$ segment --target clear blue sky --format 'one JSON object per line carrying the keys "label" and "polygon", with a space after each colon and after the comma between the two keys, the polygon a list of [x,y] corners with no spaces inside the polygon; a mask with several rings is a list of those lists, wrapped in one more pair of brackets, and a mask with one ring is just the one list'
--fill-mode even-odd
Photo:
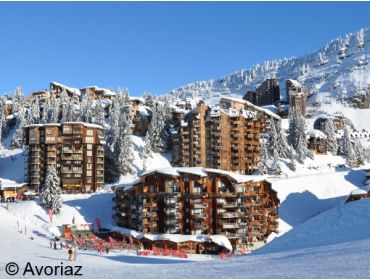
{"label": "clear blue sky", "polygon": [[286,2],[281,3],[263,2],[175,2],[171,3],[127,2],[61,2],[51,3],[0,2],[0,94],[11,91],[18,86],[22,86],[27,94],[35,90],[48,88],[50,81],[57,81],[79,88],[89,85],[117,88],[119,86],[128,87],[131,95],[141,95],[145,90],[157,93],[162,93],[194,81],[214,79],[267,60],[302,55],[319,48],[336,37],[370,25],[370,2],[308,2],[304,3]]}

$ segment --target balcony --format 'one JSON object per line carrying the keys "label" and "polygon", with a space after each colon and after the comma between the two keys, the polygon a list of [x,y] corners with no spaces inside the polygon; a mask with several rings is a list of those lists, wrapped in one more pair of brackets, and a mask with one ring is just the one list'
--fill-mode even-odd
{"label": "balcony", "polygon": [[225,224],[221,224],[223,229],[235,229],[240,228],[240,225],[235,223],[223,223]]}
{"label": "balcony", "polygon": [[157,207],[157,203],[155,202],[146,202],[145,204],[144,202],[144,207],[147,207],[152,208]]}

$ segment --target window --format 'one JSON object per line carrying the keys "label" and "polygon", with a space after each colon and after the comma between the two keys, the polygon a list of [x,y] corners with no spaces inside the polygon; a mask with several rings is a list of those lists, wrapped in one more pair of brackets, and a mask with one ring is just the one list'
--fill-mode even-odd
{"label": "window", "polygon": [[46,134],[52,134],[52,130],[50,129],[46,129]]}
{"label": "window", "polygon": [[87,143],[93,143],[94,142],[94,138],[92,137],[85,137],[86,144]]}
{"label": "window", "polygon": [[91,156],[90,157],[92,156],[92,151],[87,151],[87,156]]}
{"label": "window", "polygon": [[92,164],[87,164],[87,169],[92,169]]}
{"label": "window", "polygon": [[55,142],[55,137],[46,137],[46,142]]}
{"label": "window", "polygon": [[86,177],[86,183],[92,183],[92,177]]}
{"label": "window", "polygon": [[92,171],[91,170],[87,170],[86,175],[87,176],[92,176]]}
{"label": "window", "polygon": [[93,130],[89,129],[88,129],[86,134],[90,136],[93,136]]}
{"label": "window", "polygon": [[92,144],[87,144],[87,148],[88,150],[92,150]]}

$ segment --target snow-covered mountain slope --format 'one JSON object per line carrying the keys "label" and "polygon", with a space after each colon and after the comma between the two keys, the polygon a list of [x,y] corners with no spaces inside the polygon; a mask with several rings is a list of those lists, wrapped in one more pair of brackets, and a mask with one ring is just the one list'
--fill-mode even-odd
{"label": "snow-covered mountain slope", "polygon": [[366,28],[354,33],[351,33],[333,40],[322,48],[307,55],[301,57],[267,61],[261,64],[258,64],[247,70],[242,70],[215,80],[203,81],[195,82],[173,90],[168,93],[177,98],[194,97],[200,97],[205,100],[213,97],[217,97],[223,94],[232,94],[243,95],[249,90],[254,90],[258,86],[267,78],[275,77],[279,79],[282,97],[285,97],[285,79],[296,79],[305,85],[309,90],[312,97],[310,101],[326,99],[337,99],[367,94],[370,90],[370,28]]}
{"label": "snow-covered mountain slope", "polygon": [[257,253],[267,253],[290,250],[323,246],[359,240],[368,239],[370,235],[370,199],[365,199],[363,200],[340,205],[321,214],[311,219],[304,223],[297,226],[280,238],[275,239],[267,245],[256,252]]}

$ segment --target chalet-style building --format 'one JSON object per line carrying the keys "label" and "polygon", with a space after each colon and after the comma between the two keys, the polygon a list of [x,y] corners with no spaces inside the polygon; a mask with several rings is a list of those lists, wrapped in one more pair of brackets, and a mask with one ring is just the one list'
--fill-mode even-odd
{"label": "chalet-style building", "polygon": [[307,132],[308,148],[312,150],[316,154],[322,155],[326,155],[328,151],[328,144],[326,135],[322,132],[323,131],[313,129]]}
{"label": "chalet-style building", "polygon": [[345,203],[357,201],[363,199],[368,198],[368,193],[364,190],[360,189],[356,189],[352,191],[351,192],[346,201],[345,202]]}
{"label": "chalet-style building", "polygon": [[277,232],[278,224],[278,208],[279,200],[275,191],[271,188],[271,184],[265,180],[263,176],[250,176],[237,174],[221,170],[194,167],[190,168],[180,168],[172,167],[143,172],[139,182],[135,183],[132,187],[115,189],[115,220],[117,225],[133,229],[144,233],[159,234],[164,233],[194,235],[225,235],[236,248],[246,244],[265,241],[271,232]]}
{"label": "chalet-style building", "polygon": [[314,129],[320,130],[323,131],[325,130],[328,119],[330,119],[333,121],[335,132],[337,132],[344,129],[345,125],[348,125],[352,127],[354,126],[348,118],[344,117],[342,113],[336,113],[333,115],[321,115],[315,119],[314,124]]}
{"label": "chalet-style building", "polygon": [[70,98],[75,95],[77,95],[80,99],[81,97],[81,92],[80,90],[76,88],[72,88],[56,82],[51,82],[50,85],[50,94],[54,94],[56,97],[60,97],[61,93],[64,91],[66,92],[69,98]]}
{"label": "chalet-style building", "polygon": [[295,107],[299,109],[303,115],[307,114],[306,113],[306,106],[308,94],[308,90],[299,82],[295,80],[289,79],[287,80],[286,81],[286,90],[287,98],[291,107]]}
{"label": "chalet-style building", "polygon": [[103,146],[104,142],[103,129],[101,126],[79,122],[70,122],[59,124],[40,124],[30,125],[25,128],[25,141],[26,145],[25,168],[25,178],[31,188],[37,191],[44,184],[48,165],[54,165],[59,176],[63,191],[67,193],[94,192],[104,183],[104,151]]}
{"label": "chalet-style building", "polygon": [[116,93],[111,90],[103,88],[100,88],[96,86],[90,86],[80,90],[81,94],[82,95],[86,94],[90,94],[92,98],[92,100],[100,100],[105,99],[113,101],[116,95]]}
{"label": "chalet-style building", "polygon": [[259,87],[257,87],[256,91],[249,91],[245,94],[243,98],[247,101],[253,104],[259,106],[270,105],[280,100],[280,90],[278,80],[274,78],[270,79],[266,79]]}

